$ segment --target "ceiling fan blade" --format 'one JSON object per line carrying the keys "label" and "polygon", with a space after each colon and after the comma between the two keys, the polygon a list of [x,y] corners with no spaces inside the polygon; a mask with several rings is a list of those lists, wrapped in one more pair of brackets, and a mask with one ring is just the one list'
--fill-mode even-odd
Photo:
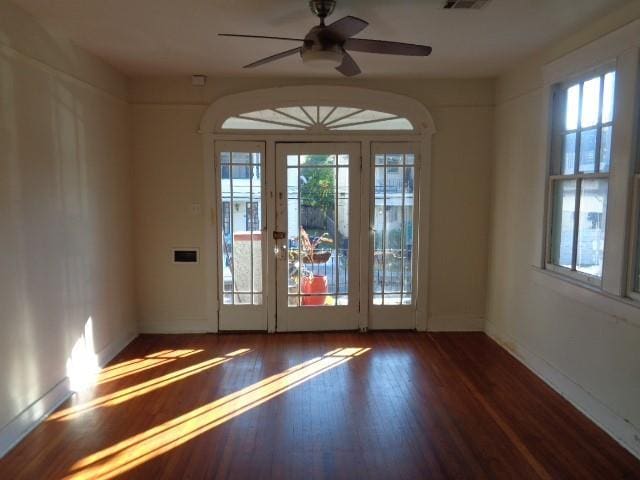
{"label": "ceiling fan blade", "polygon": [[243,68],[252,68],[260,66],[286,57],[300,52],[301,48],[298,47],[293,49],[287,50],[271,56],[267,57],[244,66]]}
{"label": "ceiling fan blade", "polygon": [[369,24],[365,21],[359,18],[352,16],[346,16],[327,26],[326,31],[339,40],[342,41],[357,34],[366,28]]}
{"label": "ceiling fan blade", "polygon": [[345,76],[350,77],[357,75],[361,73],[361,71],[359,67],[353,58],[346,52],[344,52],[342,63],[335,69]]}
{"label": "ceiling fan blade", "polygon": [[246,38],[265,39],[283,40],[290,41],[299,41],[301,42],[305,40],[303,39],[284,37],[263,36],[257,35],[234,34],[219,33],[218,36]]}
{"label": "ceiling fan blade", "polygon": [[346,50],[369,53],[412,56],[429,56],[433,49],[429,46],[396,42],[354,38],[350,38],[345,41],[343,46]]}

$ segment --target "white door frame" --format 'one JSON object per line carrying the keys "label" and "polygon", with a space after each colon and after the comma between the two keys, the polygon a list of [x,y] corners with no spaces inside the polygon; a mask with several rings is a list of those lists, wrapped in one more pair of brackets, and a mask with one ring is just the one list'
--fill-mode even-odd
{"label": "white door frame", "polygon": [[349,239],[357,239],[356,243],[349,241],[348,268],[348,284],[349,304],[345,306],[288,307],[288,260],[283,257],[277,260],[276,274],[278,316],[277,321],[277,331],[290,331],[355,330],[360,328],[360,291],[358,287],[361,275],[360,266],[363,256],[359,254],[362,245],[361,236],[367,231],[361,232],[361,225],[357,221],[361,216],[360,212],[361,196],[360,187],[361,155],[359,142],[346,143],[342,142],[302,143],[286,143],[276,144],[276,166],[277,170],[276,189],[276,230],[288,232],[288,182],[286,156],[290,154],[334,154],[338,153],[349,154]]}
{"label": "white door frame", "polygon": [[[418,231],[414,232],[412,243],[411,269],[412,301],[410,305],[373,305],[373,295],[368,297],[369,311],[368,321],[370,329],[404,329],[417,328],[417,306],[418,280],[422,277],[418,273],[419,261],[424,254],[421,248],[422,240],[420,213],[421,189],[421,176],[420,145],[412,142],[373,142],[371,149],[371,157],[369,161],[369,170],[373,176],[376,168],[375,156],[382,154],[413,154],[416,160],[414,164],[414,176],[413,203],[414,207],[413,218],[413,225],[418,225]],[[375,211],[369,211],[372,237],[376,236],[375,235]],[[374,198],[375,192],[374,181],[369,181],[369,199]],[[368,283],[373,284],[374,266],[370,264],[368,275]],[[372,238],[368,254],[369,259],[374,248],[374,239]]]}
{"label": "white door frame", "polygon": [[[216,141],[214,159],[214,181],[217,190],[222,185],[220,152],[254,152],[260,154],[260,176],[261,198],[260,204],[261,208],[260,217],[263,219],[261,223],[261,267],[262,303],[257,305],[250,304],[232,305],[219,304],[218,325],[219,330],[234,331],[238,330],[261,331],[267,331],[267,310],[263,300],[273,292],[269,291],[270,285],[268,281],[269,273],[267,266],[267,259],[269,255],[267,248],[268,243],[266,238],[268,233],[265,220],[268,202],[265,193],[266,178],[264,170],[265,164],[265,142]],[[218,255],[215,259],[218,285],[222,285],[224,281],[224,267],[221,261],[222,257]],[[222,197],[220,189],[217,193],[213,207],[218,214],[223,211],[222,204]],[[222,231],[217,228],[217,247],[219,252],[222,241]],[[254,280],[252,276],[251,282],[253,290]],[[252,257],[249,263],[254,263]],[[232,219],[232,231],[234,230]],[[229,166],[230,171],[234,168]],[[252,246],[252,255],[254,246]]]}
{"label": "white door frame", "polygon": [[[264,191],[265,204],[274,204],[276,143],[293,142],[300,143],[319,142],[360,143],[364,165],[370,163],[372,143],[411,142],[420,145],[420,171],[419,232],[420,244],[418,278],[416,285],[416,330],[427,331],[428,254],[430,193],[431,139],[436,130],[432,117],[424,105],[412,98],[386,92],[350,87],[308,85],[257,90],[223,97],[210,105],[204,113],[200,126],[203,149],[203,171],[204,203],[209,214],[204,216],[204,233],[202,253],[205,287],[205,314],[212,332],[217,332],[219,311],[217,267],[218,251],[218,223],[216,201],[218,194],[214,166],[216,141],[240,141],[265,142],[266,148],[264,172],[267,186]],[[349,106],[391,112],[409,119],[415,128],[412,132],[366,131],[275,131],[271,130],[233,131],[221,129],[223,122],[229,117],[244,112],[276,107],[311,104]],[[360,330],[368,330],[369,281],[360,283],[361,308],[358,322]],[[361,188],[361,232],[370,231],[369,188]],[[266,298],[268,332],[276,332],[276,296],[272,294]],[[268,272],[275,270],[274,240],[267,234],[266,261]],[[275,229],[275,208],[267,208],[264,227],[268,233]],[[361,235],[360,252],[370,252],[370,235]],[[371,168],[363,168],[361,178],[363,186],[371,183]],[[368,278],[369,262],[360,261],[360,278]]]}

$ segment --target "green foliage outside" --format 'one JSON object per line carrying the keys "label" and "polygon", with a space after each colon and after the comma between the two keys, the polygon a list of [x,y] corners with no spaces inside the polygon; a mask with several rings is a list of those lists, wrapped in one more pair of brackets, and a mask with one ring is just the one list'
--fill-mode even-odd
{"label": "green foliage outside", "polygon": [[335,169],[331,168],[306,168],[314,165],[321,166],[331,166],[330,157],[325,155],[312,155],[307,157],[307,161],[300,171],[301,176],[306,179],[306,184],[301,178],[300,185],[301,204],[305,206],[317,208],[326,216],[333,218],[335,205]]}

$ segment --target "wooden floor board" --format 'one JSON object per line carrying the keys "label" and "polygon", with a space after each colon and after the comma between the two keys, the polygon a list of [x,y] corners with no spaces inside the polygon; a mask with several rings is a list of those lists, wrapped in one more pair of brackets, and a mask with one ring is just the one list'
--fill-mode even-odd
{"label": "wooden floor board", "polygon": [[640,462],[484,334],[379,332],[365,334],[349,333],[185,335],[141,335],[102,371],[97,385],[66,402],[0,462],[0,479],[216,478],[449,479],[640,479]]}

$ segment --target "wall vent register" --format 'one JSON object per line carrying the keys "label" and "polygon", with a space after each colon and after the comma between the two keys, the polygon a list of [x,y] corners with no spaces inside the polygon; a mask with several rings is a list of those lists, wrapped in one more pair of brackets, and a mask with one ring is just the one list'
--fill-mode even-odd
{"label": "wall vent register", "polygon": [[173,249],[173,259],[174,263],[198,263],[198,249]]}

